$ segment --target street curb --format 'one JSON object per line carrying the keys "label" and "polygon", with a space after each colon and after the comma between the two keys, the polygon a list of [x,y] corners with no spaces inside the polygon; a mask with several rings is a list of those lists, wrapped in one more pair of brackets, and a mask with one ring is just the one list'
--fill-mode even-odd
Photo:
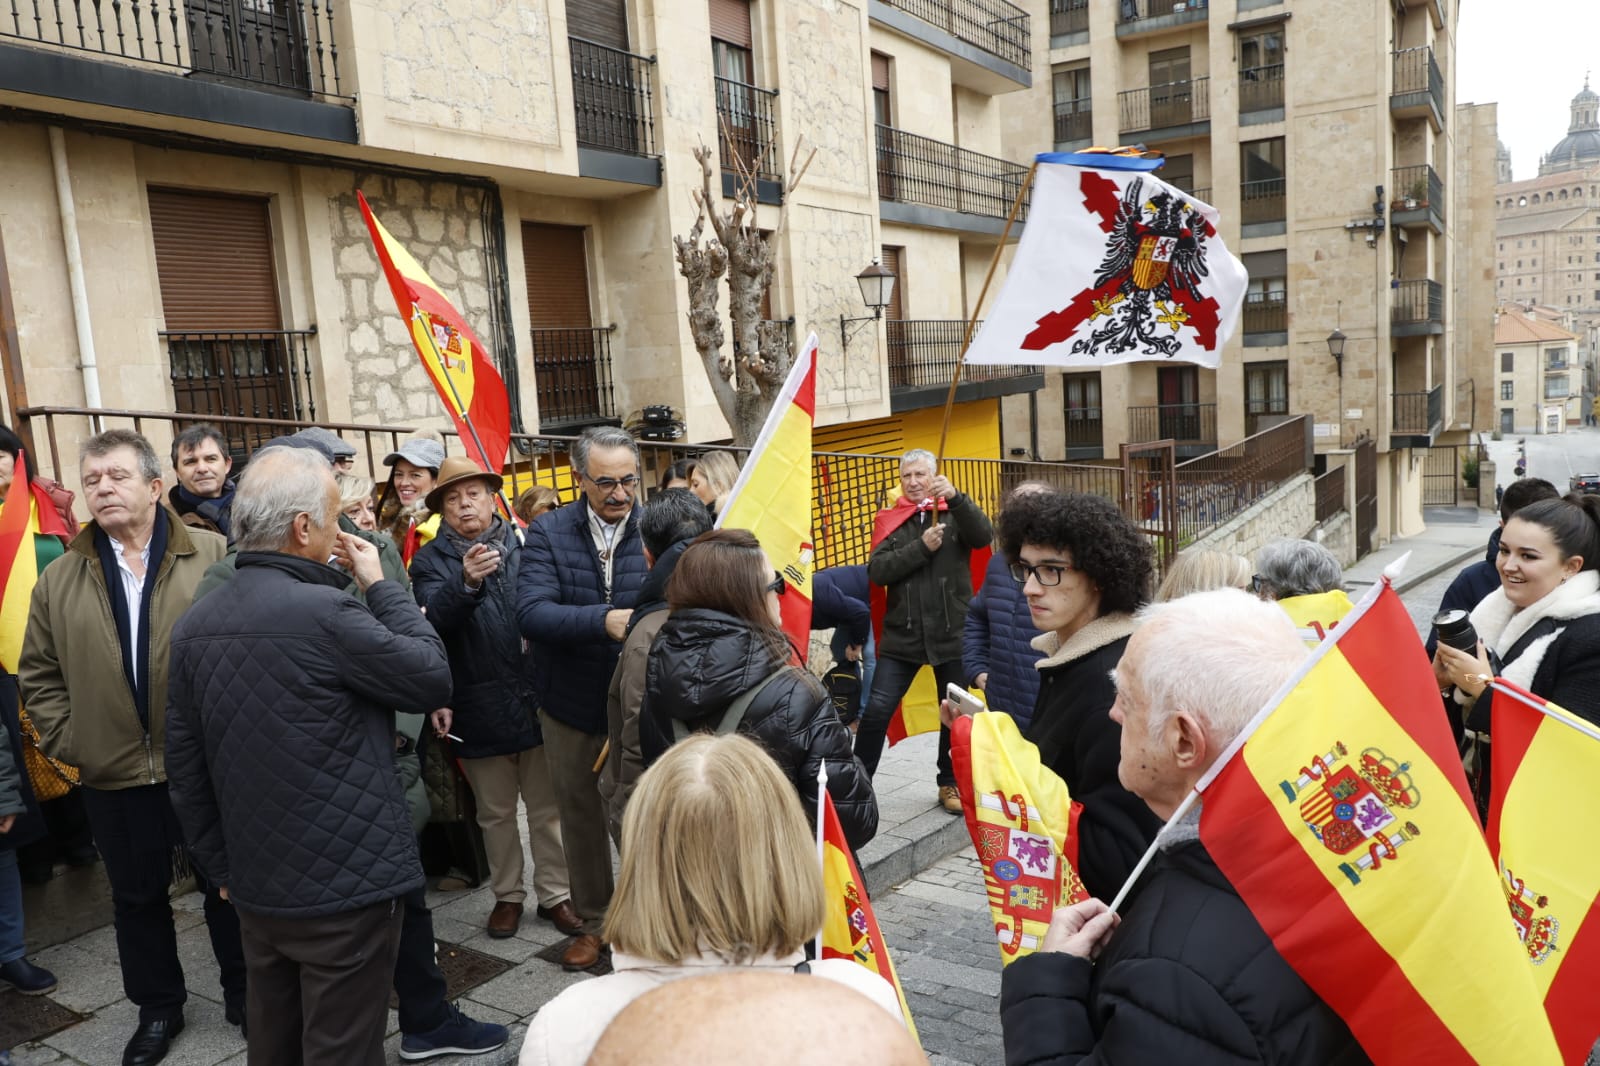
{"label": "street curb", "polygon": [[862,877],[870,896],[876,896],[921,873],[951,854],[970,844],[965,819],[935,806],[927,811],[875,838],[858,855]]}
{"label": "street curb", "polygon": [[[1394,587],[1397,594],[1402,594],[1410,589],[1427,581],[1447,570],[1459,567],[1467,561],[1482,556],[1484,549],[1480,546],[1465,548],[1456,555],[1433,566],[1429,569],[1415,575],[1405,575]],[[1347,583],[1369,587],[1376,584],[1376,580],[1353,579]]]}

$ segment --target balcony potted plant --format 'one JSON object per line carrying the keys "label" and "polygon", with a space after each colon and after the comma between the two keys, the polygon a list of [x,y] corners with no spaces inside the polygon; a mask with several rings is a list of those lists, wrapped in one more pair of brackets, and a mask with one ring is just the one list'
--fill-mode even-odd
{"label": "balcony potted plant", "polygon": [[1410,183],[1405,192],[1402,203],[1405,210],[1414,210],[1420,207],[1428,207],[1427,188],[1427,182],[1425,177],[1419,177]]}

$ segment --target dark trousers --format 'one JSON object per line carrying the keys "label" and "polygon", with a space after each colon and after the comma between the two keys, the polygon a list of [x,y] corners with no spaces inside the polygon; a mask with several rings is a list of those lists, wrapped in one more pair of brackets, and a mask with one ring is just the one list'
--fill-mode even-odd
{"label": "dark trousers", "polygon": [[449,1021],[450,1013],[446,1000],[447,984],[437,962],[433,924],[424,889],[419,887],[401,898],[403,909],[393,983],[398,1002],[398,1019],[401,1033],[414,1035],[430,1032]]}
{"label": "dark trousers", "polygon": [[404,911],[402,900],[396,899],[320,918],[279,918],[241,911],[242,940],[249,971],[247,1015],[250,1033],[247,1057],[248,1066],[385,1066],[384,1041],[389,989],[394,977]]}
{"label": "dark trousers", "polygon": [[[117,790],[82,789],[86,811],[112,889],[115,931],[125,994],[139,1007],[141,1023],[180,1016],[188,994],[179,957],[169,893],[183,841],[164,783]],[[237,912],[195,871],[204,898],[204,913],[225,1001],[243,1004],[246,988],[246,971]]]}
{"label": "dark trousers", "polygon": [[583,922],[583,932],[597,937],[614,889],[610,842],[605,808],[598,789],[598,776],[593,767],[607,738],[604,734],[590,735],[539,711],[550,780],[555,793],[564,851],[567,859],[571,902]]}
{"label": "dark trousers", "polygon": [[[866,708],[855,741],[855,753],[870,775],[875,775],[884,748],[888,725],[894,712],[923,664],[879,655]],[[955,785],[950,755],[950,736],[948,728],[941,726],[936,769],[936,781],[939,786]],[[964,684],[962,665],[958,659],[933,665],[939,696],[943,698],[947,684]]]}

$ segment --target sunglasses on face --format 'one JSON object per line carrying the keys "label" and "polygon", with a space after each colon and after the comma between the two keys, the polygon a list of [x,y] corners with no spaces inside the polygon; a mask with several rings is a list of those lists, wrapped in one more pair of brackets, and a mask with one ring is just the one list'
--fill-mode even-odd
{"label": "sunglasses on face", "polygon": [[785,594],[787,587],[787,583],[779,571],[773,571],[773,581],[766,586],[766,591],[774,593],[780,596]]}

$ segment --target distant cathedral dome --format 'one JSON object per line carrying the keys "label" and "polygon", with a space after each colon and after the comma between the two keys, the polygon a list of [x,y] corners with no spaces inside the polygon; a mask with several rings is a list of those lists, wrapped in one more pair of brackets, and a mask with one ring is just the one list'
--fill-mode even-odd
{"label": "distant cathedral dome", "polygon": [[1590,90],[1587,77],[1583,88],[1571,101],[1571,120],[1568,133],[1545,157],[1538,172],[1542,175],[1584,169],[1600,162],[1600,96]]}

